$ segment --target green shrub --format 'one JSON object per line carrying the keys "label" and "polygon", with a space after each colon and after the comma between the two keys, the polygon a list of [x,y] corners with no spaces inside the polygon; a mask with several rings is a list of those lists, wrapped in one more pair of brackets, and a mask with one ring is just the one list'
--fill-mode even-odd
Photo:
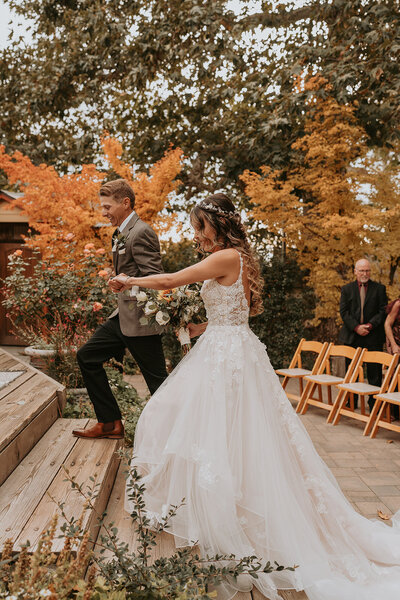
{"label": "green shrub", "polygon": [[283,259],[279,255],[274,255],[270,261],[262,263],[262,276],[264,280],[264,312],[250,320],[251,328],[266,346],[272,365],[276,368],[288,365],[301,338],[310,336],[311,332],[307,327],[307,323],[313,316],[313,311],[315,304],[315,300],[312,290],[305,284],[305,272],[301,270],[294,256],[288,256]]}

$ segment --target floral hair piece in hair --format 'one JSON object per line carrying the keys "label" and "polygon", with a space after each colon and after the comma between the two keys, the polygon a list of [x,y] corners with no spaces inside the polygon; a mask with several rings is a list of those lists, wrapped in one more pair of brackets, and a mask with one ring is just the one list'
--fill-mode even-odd
{"label": "floral hair piece in hair", "polygon": [[230,211],[226,211],[222,209],[211,204],[200,203],[198,206],[200,209],[216,213],[217,214],[222,216],[226,216],[230,217],[235,216],[235,217],[239,216],[239,213]]}

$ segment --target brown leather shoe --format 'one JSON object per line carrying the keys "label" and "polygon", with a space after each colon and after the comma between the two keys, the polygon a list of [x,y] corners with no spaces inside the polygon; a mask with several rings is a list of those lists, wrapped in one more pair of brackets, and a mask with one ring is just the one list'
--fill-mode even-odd
{"label": "brown leather shoe", "polygon": [[99,438],[120,439],[124,438],[124,427],[121,420],[117,420],[112,422],[106,423],[98,423],[92,427],[87,429],[79,430],[73,430],[73,435],[77,437],[87,438],[92,439]]}

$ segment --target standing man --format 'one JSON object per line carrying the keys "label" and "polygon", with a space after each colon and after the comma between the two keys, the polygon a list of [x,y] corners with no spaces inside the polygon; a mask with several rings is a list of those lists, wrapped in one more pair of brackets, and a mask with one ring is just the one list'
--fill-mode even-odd
{"label": "standing man", "polygon": [[[151,393],[155,392],[167,376],[163,351],[161,342],[160,329],[140,324],[139,320],[143,315],[142,311],[135,303],[132,309],[133,298],[121,292],[118,296],[118,307],[111,315],[95,332],[88,342],[78,350],[77,358],[89,396],[96,412],[98,423],[89,429],[72,431],[75,436],[89,438],[123,438],[124,432],[120,411],[109,385],[103,363],[114,357],[120,359],[127,347],[138,364]],[[118,179],[102,185],[99,193],[103,216],[109,219],[111,225],[117,228],[113,235],[113,264],[116,275],[121,272],[131,276],[144,276],[162,272],[159,242],[157,236],[150,226],[143,222],[134,211],[135,198],[134,191],[126,180]],[[112,291],[118,291],[119,284],[109,281]]]}
{"label": "standing man", "polygon": [[[344,286],[341,291],[340,308],[340,313],[344,324],[339,335],[340,342],[355,348],[360,347],[381,352],[385,338],[384,325],[386,316],[385,309],[387,298],[385,286],[370,279],[371,266],[368,260],[361,259],[356,262],[354,272],[357,280]],[[380,387],[382,380],[382,366],[377,364],[367,363],[367,376],[369,384]],[[371,410],[375,401],[369,396],[369,406]],[[357,408],[357,397],[354,401]]]}

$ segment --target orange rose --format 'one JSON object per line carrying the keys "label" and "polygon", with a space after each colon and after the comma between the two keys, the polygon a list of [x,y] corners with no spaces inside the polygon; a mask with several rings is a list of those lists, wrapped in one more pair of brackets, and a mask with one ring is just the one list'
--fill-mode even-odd
{"label": "orange rose", "polygon": [[21,256],[22,254],[22,250],[16,250],[14,253],[15,256]]}
{"label": "orange rose", "polygon": [[96,250],[96,254],[103,254],[105,253],[105,249],[104,248],[100,248]]}
{"label": "orange rose", "polygon": [[94,302],[92,309],[93,309],[93,312],[96,312],[102,309],[103,308],[103,304],[99,302]]}
{"label": "orange rose", "polygon": [[109,272],[108,271],[103,269],[98,272],[98,276],[105,278],[108,278],[109,274]]}
{"label": "orange rose", "polygon": [[172,295],[174,291],[174,289],[168,289],[166,290],[160,291],[158,295],[160,299],[163,299],[167,301],[167,302],[171,302],[173,298],[172,298],[171,294]]}
{"label": "orange rose", "polygon": [[92,243],[87,243],[84,248],[86,250],[93,250],[95,247],[96,246]]}

